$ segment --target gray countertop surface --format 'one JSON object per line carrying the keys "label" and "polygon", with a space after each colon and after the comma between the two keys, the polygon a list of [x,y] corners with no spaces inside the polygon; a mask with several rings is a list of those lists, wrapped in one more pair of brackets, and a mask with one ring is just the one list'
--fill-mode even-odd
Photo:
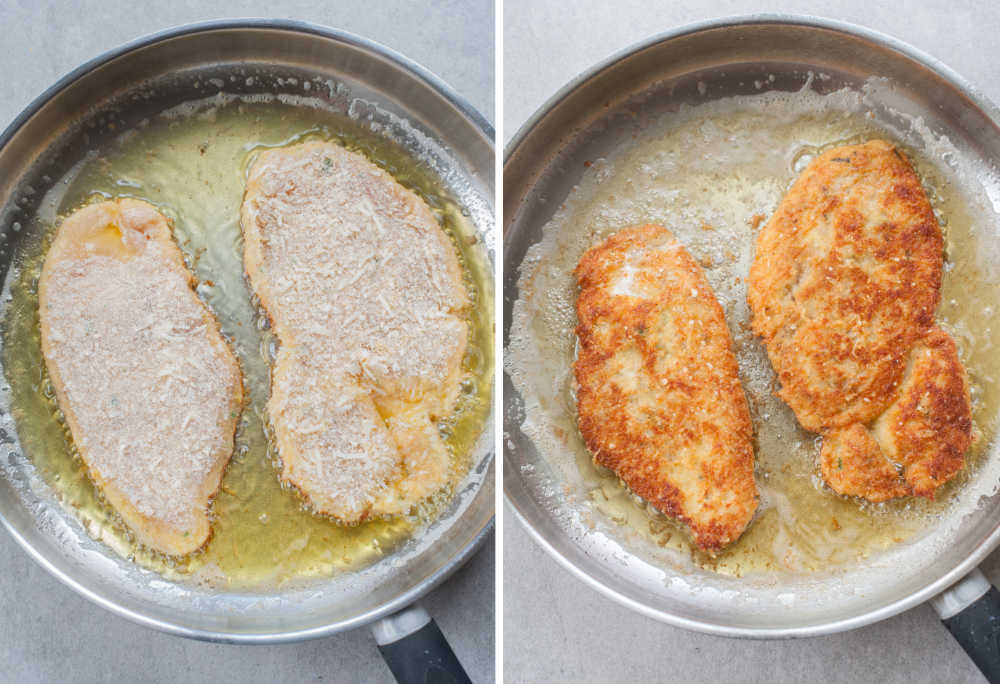
{"label": "gray countertop surface", "polygon": [[[740,682],[981,682],[985,681],[926,604],[883,622],[844,634],[792,641],[748,641],[709,636],[670,627],[629,611],[580,583],[536,545],[508,509],[504,518],[504,679],[509,682]],[[993,47],[1000,24],[1000,4],[982,1],[896,3],[879,0],[834,0],[778,3],[762,1],[724,0],[714,2],[664,3],[635,0],[560,2],[553,0],[506,0],[504,4],[503,137],[508,142],[528,117],[569,80],[592,65],[642,39],[687,23],[724,16],[763,12],[819,15],[867,26],[906,41],[957,70],[995,102],[1000,102],[1000,62]],[[994,553],[982,567],[993,582],[1000,580],[1000,553]]]}
{"label": "gray countertop surface", "polygon": [[[342,0],[333,2],[172,0],[168,2],[5,0],[0,3],[0,63],[6,94],[0,101],[0,129],[6,126],[29,102],[62,75],[104,51],[148,33],[191,22],[230,17],[263,17],[299,19],[349,31],[393,48],[438,74],[490,120],[494,120],[494,6],[491,0],[452,0],[430,3]],[[392,677],[380,657],[368,629],[302,643],[274,646],[237,646],[203,643],[155,632],[108,613],[69,590],[34,563],[7,533],[0,533],[0,682],[392,682]],[[494,590],[495,557],[492,536],[470,562],[424,600],[475,682],[494,680]]]}

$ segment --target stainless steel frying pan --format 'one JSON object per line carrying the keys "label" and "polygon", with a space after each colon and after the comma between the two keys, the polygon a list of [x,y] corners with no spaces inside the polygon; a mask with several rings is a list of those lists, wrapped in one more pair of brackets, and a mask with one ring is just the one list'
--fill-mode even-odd
{"label": "stainless steel frying pan", "polygon": [[[433,168],[473,220],[482,242],[493,255],[493,130],[487,122],[437,77],[404,57],[362,38],[311,25],[281,20],[202,23],[151,36],[104,55],[67,75],[33,102],[0,137],[0,230],[9,245],[0,254],[0,276],[7,277],[12,253],[48,187],[86,154],[141,120],[184,102],[224,92],[239,94],[301,94],[304,80],[320,84],[311,92],[327,107],[345,113],[352,108]],[[72,588],[102,606],[136,622],[184,636],[223,642],[272,643],[317,637],[364,625],[406,609],[468,559],[491,530],[494,506],[492,418],[475,446],[472,468],[447,511],[425,531],[373,566],[304,587],[263,594],[230,592],[171,582],[137,567],[90,539],[75,518],[56,503],[49,488],[38,478],[20,444],[4,391],[0,393],[0,461],[0,516],[7,529],[41,565]],[[379,623],[376,635],[380,644],[400,644],[400,636],[423,633],[421,649],[436,644],[423,611],[409,610]],[[396,660],[407,655],[396,649]]]}
{"label": "stainless steel frying pan", "polygon": [[[638,122],[670,116],[680,105],[740,94],[750,95],[768,90],[797,91],[815,74],[811,87],[821,92],[862,87],[868,78],[879,77],[886,86],[872,90],[869,105],[877,121],[898,129],[923,123],[933,134],[946,135],[964,158],[986,170],[971,189],[991,203],[1000,196],[993,173],[1000,158],[1000,112],[962,78],[937,61],[893,39],[868,30],[822,19],[755,16],[697,24],[658,36],[610,58],[568,84],[526,123],[506,149],[504,176],[504,347],[508,347],[519,273],[527,249],[541,239],[543,227],[579,181],[587,160],[603,158],[630,139]],[[942,521],[925,538],[840,572],[807,576],[773,575],[729,579],[679,561],[674,565],[615,534],[613,527],[585,523],[574,487],[521,428],[531,411],[506,372],[504,378],[504,490],[508,504],[539,544],[577,577],[628,607],[670,624],[716,634],[750,637],[784,637],[817,635],[850,629],[888,617],[941,594],[934,605],[988,674],[999,676],[995,627],[976,620],[1000,609],[996,593],[974,568],[1000,541],[1000,497],[993,491],[968,514]],[[995,245],[1000,237],[1000,206],[993,204],[993,219],[978,226]],[[986,463],[1000,459],[1000,446],[990,443]],[[997,472],[985,467],[980,478]]]}

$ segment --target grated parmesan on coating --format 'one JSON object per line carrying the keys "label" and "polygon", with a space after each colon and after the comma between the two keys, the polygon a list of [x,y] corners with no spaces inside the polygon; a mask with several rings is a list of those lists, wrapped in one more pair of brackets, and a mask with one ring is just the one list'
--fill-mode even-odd
{"label": "grated parmesan on coating", "polygon": [[243,397],[240,370],[215,321],[192,289],[192,278],[173,239],[166,218],[147,203],[135,200],[101,202],[78,210],[63,222],[45,260],[39,285],[39,302],[43,353],[60,404],[80,455],[102,492],[143,544],[168,554],[187,554],[203,545],[211,533],[207,507],[232,453],[236,420]]}
{"label": "grated parmesan on coating", "polygon": [[468,333],[464,310],[468,303],[455,250],[425,203],[368,160],[333,143],[311,142],[261,152],[250,171],[241,215],[247,273],[281,343],[273,370],[269,413],[285,479],[301,490],[315,509],[346,523],[407,512],[415,503],[439,490],[447,480],[450,460],[435,423],[449,413],[457,396]]}

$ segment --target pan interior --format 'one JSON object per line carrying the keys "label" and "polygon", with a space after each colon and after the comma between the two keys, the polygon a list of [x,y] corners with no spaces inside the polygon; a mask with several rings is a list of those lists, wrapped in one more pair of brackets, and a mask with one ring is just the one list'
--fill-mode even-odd
{"label": "pan interior", "polygon": [[[691,627],[742,634],[811,633],[899,603],[944,575],[983,545],[992,532],[998,469],[994,437],[998,408],[990,330],[996,325],[1000,288],[990,266],[996,260],[996,173],[981,146],[996,143],[995,129],[984,114],[992,140],[929,97],[913,79],[934,76],[891,50],[855,36],[814,27],[767,24],[709,28],[640,49],[597,73],[542,115],[510,151],[505,171],[505,201],[509,214],[505,237],[506,452],[505,487],[510,502],[558,556],[614,595],[642,611]],[[771,213],[787,186],[812,155],[831,145],[879,136],[894,139],[913,157],[946,229],[948,269],[939,318],[961,343],[972,380],[976,419],[983,436],[972,454],[968,471],[933,504],[910,501],[861,509],[824,491],[814,474],[815,436],[800,429],[789,410],[773,396],[775,380],[762,349],[747,329],[744,279],[753,255],[754,225]],[[576,429],[570,367],[573,353],[573,266],[584,249],[624,224],[658,222],[672,229],[702,263],[726,311],[756,425],[761,510],[745,537],[717,559],[693,554],[681,528],[633,500],[609,473],[593,467]],[[558,129],[574,132],[548,147],[535,134]],[[787,56],[809,40],[810,60]]]}
{"label": "pan interior", "polygon": [[[0,220],[6,320],[18,326],[8,338],[27,348],[32,314],[23,293],[30,290],[55,217],[98,196],[135,196],[150,200],[175,221],[176,238],[202,284],[198,291],[219,316],[248,376],[251,401],[238,430],[236,457],[222,485],[234,493],[233,520],[251,515],[264,527],[275,522],[274,512],[239,503],[236,498],[269,500],[288,524],[308,522],[296,541],[275,530],[272,549],[245,538],[238,525],[221,566],[210,551],[178,564],[136,548],[101,506],[93,489],[67,490],[59,476],[80,477],[79,469],[68,473],[50,424],[24,432],[22,387],[3,386],[3,514],[9,527],[44,565],[98,601],[132,617],[175,631],[214,638],[262,640],[325,632],[362,622],[427,588],[455,565],[489,524],[492,510],[490,412],[492,349],[492,210],[487,178],[490,141],[435,90],[389,60],[360,48],[297,32],[228,30],[176,37],[135,51],[85,74],[42,106],[0,151],[0,167],[10,170]],[[238,206],[245,168],[259,149],[315,137],[336,140],[366,155],[426,199],[456,243],[468,270],[476,304],[469,366],[475,379],[468,392],[474,418],[451,426],[462,474],[452,485],[453,494],[420,519],[341,528],[301,512],[293,493],[279,489],[273,477],[240,477],[241,465],[275,476],[264,446],[261,408],[266,400],[268,336],[242,279],[237,215],[220,218]],[[192,65],[166,70],[163,61],[176,50]],[[183,190],[206,197],[204,212],[191,213],[198,199],[175,196]],[[464,122],[445,134],[435,126],[455,115]],[[260,550],[256,558],[239,558],[240,547]],[[437,107],[441,119],[422,122]],[[19,369],[25,379],[37,359]],[[225,488],[214,505],[225,504]],[[35,378],[43,395],[45,378]],[[79,505],[80,517],[66,509]]]}
{"label": "pan interior", "polygon": [[[492,372],[492,321],[487,303],[489,272],[474,229],[445,189],[404,151],[346,116],[327,111],[318,98],[278,96],[271,101],[222,94],[174,108],[122,133],[114,143],[97,150],[55,182],[21,242],[8,283],[11,297],[4,322],[4,366],[11,384],[11,403],[21,441],[38,471],[67,507],[75,511],[90,534],[122,555],[170,579],[219,588],[260,590],[306,582],[366,567],[394,551],[438,515],[470,466],[471,447],[488,412]],[[463,366],[465,377],[456,408],[443,425],[453,460],[447,485],[412,515],[343,526],[309,512],[294,491],[279,484],[280,463],[267,434],[266,405],[277,341],[270,332],[267,315],[256,306],[243,274],[239,216],[246,170],[260,150],[313,139],[332,140],[373,160],[427,200],[460,256],[467,277],[472,333]],[[199,282],[198,292],[214,313],[240,362],[249,405],[241,414],[234,457],[212,504],[213,534],[204,549],[180,558],[165,557],[137,544],[85,473],[59,421],[49,376],[38,379],[38,369],[46,367],[40,355],[37,287],[41,266],[59,219],[89,201],[132,196],[152,203],[173,220],[173,233]]]}

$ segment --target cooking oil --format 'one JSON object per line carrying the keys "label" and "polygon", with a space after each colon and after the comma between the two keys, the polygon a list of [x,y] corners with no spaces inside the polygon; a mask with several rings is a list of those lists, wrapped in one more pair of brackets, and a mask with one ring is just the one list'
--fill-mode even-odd
{"label": "cooking oil", "polygon": [[[847,566],[924,534],[959,504],[974,506],[980,495],[970,487],[994,438],[1000,398],[995,369],[994,331],[1000,329],[1000,284],[996,273],[983,266],[997,229],[974,204],[957,175],[931,146],[878,125],[859,94],[843,93],[821,96],[804,87],[802,92],[732,98],[681,109],[653,122],[631,142],[603,159],[587,160],[579,182],[543,230],[543,240],[530,248],[521,267],[506,366],[526,405],[522,431],[535,443],[562,489],[561,505],[575,506],[587,527],[598,528],[651,561],[664,563],[676,556],[728,576],[780,571],[801,573]],[[746,282],[759,228],[777,206],[788,187],[813,157],[830,147],[874,138],[890,139],[909,155],[922,179],[946,237],[946,262],[938,323],[956,338],[970,381],[977,438],[961,474],[939,490],[935,501],[907,498],[876,505],[836,495],[822,482],[817,466],[821,438],[801,428],[790,409],[775,394],[779,384],[759,339],[750,332]],[[760,493],[760,508],[742,538],[715,557],[698,552],[684,527],[635,497],[611,471],[595,465],[578,431],[571,365],[575,354],[575,285],[572,271],[585,250],[625,226],[654,222],[670,229],[701,265],[725,311],[755,427],[756,479]]]}
{"label": "cooking oil", "polygon": [[[94,152],[54,186],[49,211],[40,211],[15,257],[10,300],[3,326],[4,365],[12,390],[11,405],[22,447],[63,505],[73,511],[90,535],[125,557],[168,578],[237,589],[267,589],[362,568],[387,555],[437,516],[471,467],[471,452],[488,415],[493,373],[493,299],[489,261],[468,217],[433,173],[399,146],[350,118],[319,107],[257,97],[251,101],[220,98],[182,105],[122,134],[111,146]],[[454,412],[438,426],[453,457],[448,486],[412,515],[346,527],[309,511],[296,490],[279,484],[279,460],[268,439],[265,406],[269,392],[269,368],[277,343],[244,277],[239,215],[247,169],[260,150],[312,139],[332,140],[367,157],[425,200],[452,241],[462,264],[470,300],[468,349],[463,362],[462,392]],[[137,197],[153,204],[173,221],[174,236],[198,281],[197,292],[216,316],[241,365],[248,400],[236,433],[235,450],[211,509],[213,534],[204,548],[183,558],[168,557],[139,545],[87,475],[56,405],[41,353],[37,305],[37,283],[45,252],[60,218],[87,203],[113,197]]]}

